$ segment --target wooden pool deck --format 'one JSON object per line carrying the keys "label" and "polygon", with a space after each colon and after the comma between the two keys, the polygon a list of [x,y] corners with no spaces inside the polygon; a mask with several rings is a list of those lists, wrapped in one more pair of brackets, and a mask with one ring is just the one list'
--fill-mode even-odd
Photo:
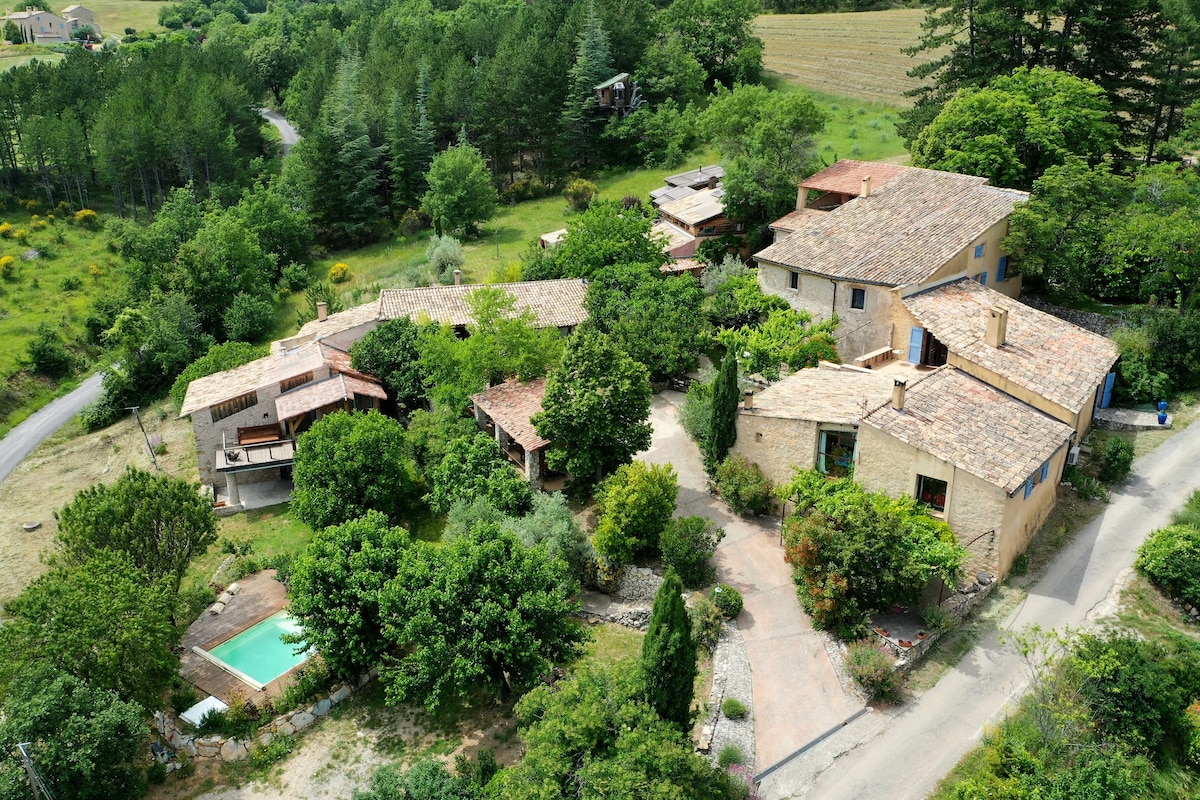
{"label": "wooden pool deck", "polygon": [[275,579],[275,570],[266,570],[238,580],[241,589],[229,602],[219,615],[210,614],[207,610],[188,628],[181,641],[181,676],[194,685],[202,696],[212,695],[229,704],[232,695],[237,694],[261,708],[278,696],[294,671],[289,671],[257,691],[239,678],[193,652],[193,646],[208,651],[286,607],[288,603],[286,587]]}

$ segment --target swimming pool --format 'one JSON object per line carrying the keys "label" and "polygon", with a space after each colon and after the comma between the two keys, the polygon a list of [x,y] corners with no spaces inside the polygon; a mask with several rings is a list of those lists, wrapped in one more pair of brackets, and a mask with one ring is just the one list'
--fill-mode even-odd
{"label": "swimming pool", "polygon": [[311,651],[299,645],[283,643],[281,636],[285,634],[301,633],[300,625],[285,611],[280,611],[209,651],[194,648],[196,652],[230,672],[257,690],[261,690],[264,686],[303,662],[311,655]]}

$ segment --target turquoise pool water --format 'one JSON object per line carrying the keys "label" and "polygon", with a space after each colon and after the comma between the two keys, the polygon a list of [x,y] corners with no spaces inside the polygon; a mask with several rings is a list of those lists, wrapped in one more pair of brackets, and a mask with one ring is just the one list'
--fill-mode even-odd
{"label": "turquoise pool water", "polygon": [[299,624],[284,611],[280,611],[209,651],[210,655],[262,685],[269,683],[306,660],[311,653],[307,650],[300,650],[301,645],[283,643],[280,637],[284,634],[297,633],[301,631]]}

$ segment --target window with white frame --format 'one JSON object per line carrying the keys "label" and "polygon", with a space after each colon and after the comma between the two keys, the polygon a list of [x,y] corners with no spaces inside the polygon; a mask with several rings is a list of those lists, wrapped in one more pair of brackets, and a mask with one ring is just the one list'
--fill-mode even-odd
{"label": "window with white frame", "polygon": [[852,466],[857,434],[853,431],[829,430],[820,431],[817,464],[817,468],[821,473],[835,477],[842,477],[848,475]]}

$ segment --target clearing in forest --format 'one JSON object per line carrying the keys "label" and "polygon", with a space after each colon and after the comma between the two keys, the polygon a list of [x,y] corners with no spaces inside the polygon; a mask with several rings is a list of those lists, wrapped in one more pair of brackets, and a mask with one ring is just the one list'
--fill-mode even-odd
{"label": "clearing in forest", "polygon": [[921,81],[908,77],[907,72],[915,65],[932,60],[936,54],[923,53],[913,58],[900,51],[917,43],[925,12],[921,8],[873,12],[796,15],[766,15],[756,18],[754,32],[765,42],[764,65],[768,71],[810,89],[901,107],[910,106],[913,101],[903,93],[921,85]]}

